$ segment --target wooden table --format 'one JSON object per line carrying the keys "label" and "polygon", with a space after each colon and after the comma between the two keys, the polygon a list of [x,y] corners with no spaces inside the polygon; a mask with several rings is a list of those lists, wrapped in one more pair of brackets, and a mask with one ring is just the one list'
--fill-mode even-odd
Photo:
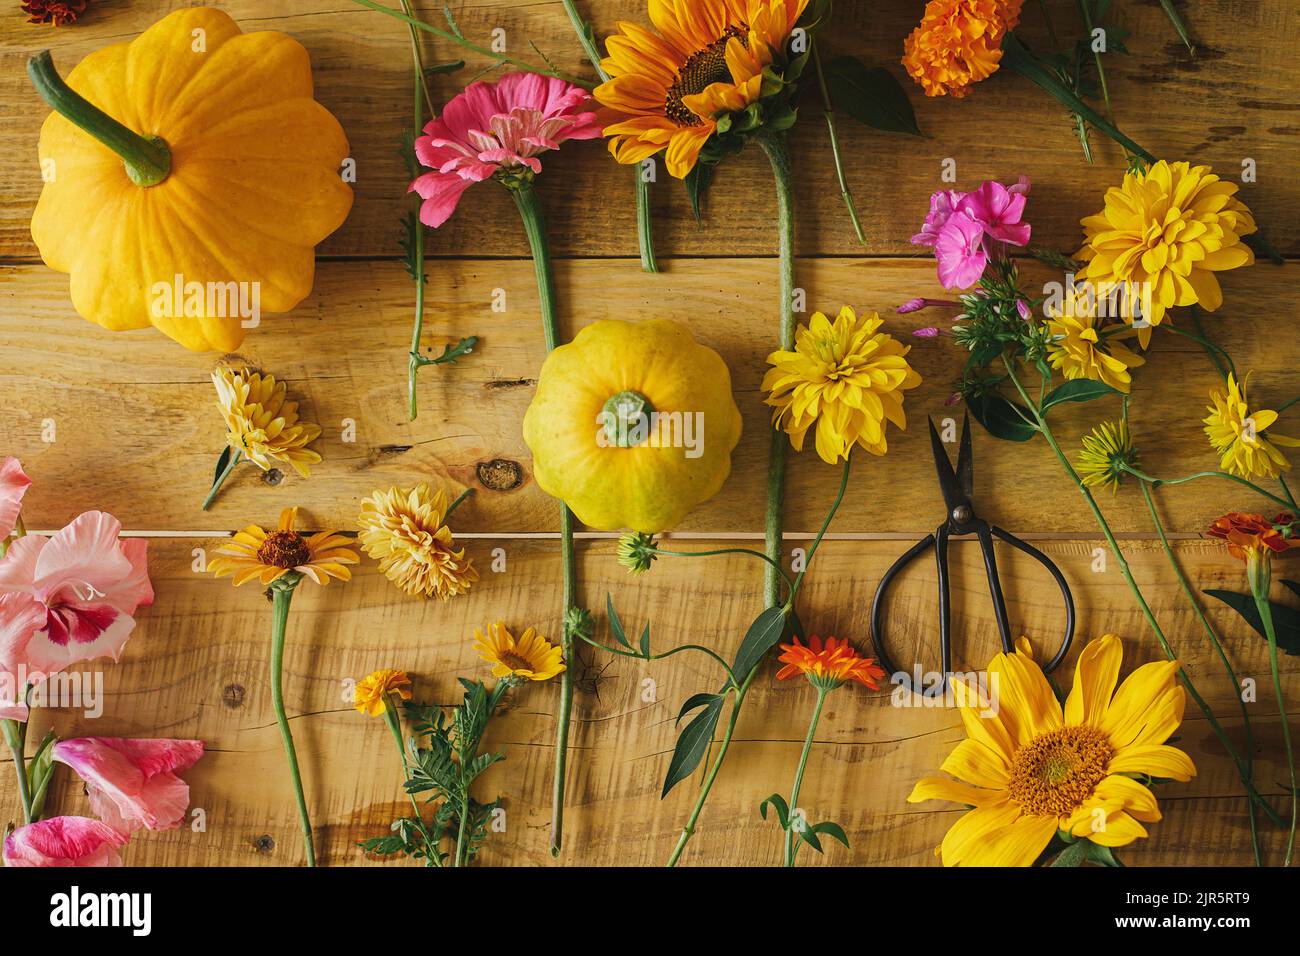
{"label": "wooden table", "polygon": [[[0,26],[0,452],[18,455],[35,481],[25,511],[30,529],[56,529],[87,508],[107,509],[148,542],[156,592],[119,664],[106,664],[104,717],[38,710],[31,733],[198,737],[209,752],[188,776],[207,829],[138,835],[125,852],[132,864],[282,865],[302,863],[301,840],[267,690],[269,607],[257,593],[196,572],[197,556],[235,528],[301,504],[312,526],[354,528],[359,499],[375,489],[425,479],[476,492],[453,522],[484,574],[472,594],[445,604],[404,598],[367,562],[348,586],[301,589],[290,623],[286,692],[323,860],[336,866],[368,863],[356,845],[403,812],[398,766],[383,722],[360,716],[344,698],[345,681],[389,665],[413,672],[420,697],[451,703],[458,675],[486,675],[468,645],[473,628],[495,618],[559,636],[557,508],[533,481],[519,425],[544,354],[525,236],[504,190],[471,190],[453,221],[429,237],[427,351],[476,333],[481,348],[458,365],[421,372],[419,420],[406,421],[404,395],[413,288],[395,257],[407,179],[396,149],[410,112],[409,38],[400,23],[340,0],[231,0],[219,3],[248,30],[283,29],[310,50],[319,99],[342,120],[357,163],[356,203],[347,223],[321,246],[314,294],[290,315],[273,317],[249,337],[240,355],[288,380],[307,417],[323,425],[322,463],[308,480],[239,469],[209,513],[199,511],[223,435],[208,374],[220,356],[188,353],[153,331],[111,335],[75,316],[64,277],[41,264],[27,227],[41,183],[34,149],[44,109],[23,75],[27,55],[49,45],[64,69],[104,43],[133,37],[179,2],[100,0],[75,28],[33,27],[8,9]],[[574,144],[548,160],[539,188],[550,226],[565,333],[599,318],[677,317],[728,359],[746,426],[728,485],[679,529],[688,547],[760,534],[767,435],[758,383],[776,328],[775,196],[763,156],[752,150],[724,164],[697,224],[681,185],[664,177],[652,190],[661,275],[638,268],[631,177],[597,144]],[[845,158],[869,240],[858,246],[838,196],[823,123],[811,105],[794,132],[799,280],[812,311],[849,304],[887,314],[911,296],[939,293],[932,262],[909,243],[947,157],[956,160],[959,186],[1029,174],[1035,241],[1068,252],[1124,165],[1117,148],[1096,136],[1097,164],[1085,164],[1064,111],[1028,83],[1004,70],[963,100],[929,100],[907,85],[925,138],[871,132],[841,120]],[[1241,191],[1274,244],[1288,258],[1300,254],[1300,178],[1297,167],[1300,21],[1295,4],[1221,0],[1188,9],[1199,52],[1189,57],[1154,1],[1120,0],[1113,16],[1132,31],[1129,56],[1111,56],[1108,72],[1119,123],[1157,155],[1209,163],[1228,177],[1253,158],[1259,178]],[[656,864],[665,860],[696,794],[693,780],[658,798],[681,702],[717,677],[689,654],[651,665],[580,653],[564,864]],[[806,863],[935,865],[934,848],[959,811],[939,804],[908,806],[905,795],[963,736],[952,710],[889,707],[889,693],[847,689],[829,698],[801,801],[814,817],[840,820],[852,843]],[[809,628],[869,644],[868,605],[883,569],[940,518],[923,419],[945,415],[962,356],[943,341],[917,344],[911,356],[926,383],[907,398],[912,426],[884,458],[864,461],[803,592]],[[1127,668],[1160,655],[1112,561],[1093,571],[1101,540],[1087,510],[1041,444],[1010,447],[976,431],[977,495],[987,518],[1036,541],[1062,567],[1078,598],[1080,640],[1111,631],[1126,637]],[[685,863],[774,864],[781,836],[756,810],[763,796],[788,790],[814,694],[803,682],[776,683],[770,666],[760,677]],[[652,621],[659,646],[695,640],[731,650],[757,609],[757,561],[662,562],[635,580],[616,564],[609,535],[584,535],[579,544],[581,598],[596,610],[613,591],[625,622]],[[1122,856],[1129,864],[1248,864],[1251,854],[1240,782],[1199,712],[1191,705],[1178,739],[1200,771],[1192,783],[1159,788],[1166,819]],[[516,690],[488,740],[509,754],[479,785],[505,801],[507,830],[490,838],[484,863],[546,865],[556,686]],[[1297,358],[1294,266],[1259,265],[1224,276],[1226,305],[1208,321],[1266,403],[1292,397]],[[1216,373],[1191,342],[1160,336],[1136,388],[1133,425],[1146,467],[1165,476],[1214,466],[1198,423]],[[1235,701],[1159,547],[1135,488],[1102,500],[1157,615],[1230,732],[1240,741]],[[1245,588],[1241,567],[1199,535],[1216,514],[1261,506],[1224,483],[1199,483],[1160,493],[1179,559],[1197,587]],[[563,70],[589,72],[559,3],[452,2],[463,31],[482,40],[502,26],[512,53],[534,59],[530,39]],[[1263,641],[1217,604],[1208,608],[1242,671],[1261,685],[1253,713],[1261,790],[1280,798],[1285,772]],[[829,47],[894,69],[921,3],[838,3]],[[968,666],[986,663],[997,639],[976,550],[954,546],[958,646]],[[786,509],[790,547],[811,536],[833,495],[839,472],[807,453],[793,457]],[[1018,628],[1045,645],[1060,627],[1054,591],[1032,566],[1004,556],[1003,578]],[[890,625],[906,651],[935,645],[934,570],[923,562],[895,594]],[[646,21],[641,0],[580,3],[604,37],[618,20]],[[88,813],[79,783],[60,771],[50,807]],[[1068,442],[1116,408],[1093,404],[1062,417]],[[434,79],[443,100],[482,65],[472,58],[462,74]],[[900,336],[932,319],[889,315]],[[1058,25],[1074,24],[1073,4],[1052,0]],[[436,42],[425,49],[431,62],[464,55]],[[1042,37],[1041,13],[1026,6],[1027,35]],[[2,805],[13,814],[12,771],[4,771]],[[507,290],[508,312],[491,310],[493,289]],[[1290,691],[1300,690],[1294,661],[1282,661]]]}

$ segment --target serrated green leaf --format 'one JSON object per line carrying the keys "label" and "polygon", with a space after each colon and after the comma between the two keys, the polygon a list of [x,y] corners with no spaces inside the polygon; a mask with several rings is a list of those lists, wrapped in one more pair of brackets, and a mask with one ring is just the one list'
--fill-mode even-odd
{"label": "serrated green leaf", "polygon": [[920,135],[914,112],[906,91],[890,71],[882,67],[868,67],[854,57],[842,55],[827,62],[824,69],[826,87],[834,107],[843,111],[862,124],[879,130]]}

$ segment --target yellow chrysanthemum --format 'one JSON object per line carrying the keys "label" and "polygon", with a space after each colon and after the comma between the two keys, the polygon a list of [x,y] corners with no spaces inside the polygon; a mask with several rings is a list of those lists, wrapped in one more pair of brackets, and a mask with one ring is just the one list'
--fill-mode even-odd
{"label": "yellow chrysanthemum", "polygon": [[483,660],[493,664],[492,675],[497,678],[510,678],[545,681],[566,670],[560,648],[539,635],[533,627],[528,627],[517,640],[501,621],[487,625],[487,635],[475,628],[473,648]]}
{"label": "yellow chrysanthemum", "polygon": [[1121,341],[1135,333],[1118,325],[1108,332],[1104,327],[1105,321],[1099,317],[1096,297],[1083,292],[1071,297],[1054,316],[1050,312],[1046,326],[1051,338],[1048,344],[1048,358],[1052,367],[1059,369],[1067,380],[1080,378],[1100,381],[1126,394],[1131,390],[1130,369],[1143,365],[1146,360]]}
{"label": "yellow chrysanthemum", "polygon": [[999,68],[1003,38],[1018,22],[1023,0],[932,0],[926,6],[921,23],[905,41],[902,64],[928,96],[950,95],[956,98],[966,97],[972,84],[987,78]]}
{"label": "yellow chrysanthemum", "polygon": [[1249,377],[1239,385],[1230,373],[1224,390],[1214,389],[1210,391],[1211,404],[1208,408],[1210,415],[1204,419],[1205,431],[1213,447],[1221,454],[1220,467],[1223,471],[1248,479],[1263,477],[1274,478],[1291,468],[1290,463],[1275,446],[1300,447],[1300,440],[1274,433],[1264,434],[1278,420],[1278,412],[1271,410],[1250,411],[1246,394],[1246,385]]}
{"label": "yellow chrysanthemum", "polygon": [[1113,494],[1127,473],[1125,466],[1137,467],[1138,457],[1133,445],[1127,421],[1122,420],[1117,422],[1103,422],[1082,439],[1082,448],[1076,459],[1076,470],[1083,484],[1090,487],[1110,487]]}
{"label": "yellow chrysanthemum", "polygon": [[380,669],[373,672],[356,684],[354,688],[354,705],[357,710],[372,716],[382,715],[387,709],[387,702],[389,694],[394,694],[403,700],[410,700],[412,695],[410,678],[406,672],[392,669]]}
{"label": "yellow chrysanthemum", "polygon": [[234,535],[229,545],[219,549],[208,563],[208,570],[218,578],[233,574],[233,585],[239,586],[253,579],[267,586],[293,571],[321,585],[327,585],[331,578],[347,581],[352,576],[346,565],[358,564],[358,555],[348,547],[349,539],[329,530],[305,536],[294,530],[298,507],[282,510],[277,530],[268,533],[258,525],[251,525]]}
{"label": "yellow chrysanthemum", "polygon": [[[1085,244],[1075,257],[1088,263],[1081,276],[1099,288],[1121,287],[1129,303],[1149,304],[1148,324],[1139,326],[1141,346],[1147,347],[1153,327],[1160,324],[1169,308],[1196,304],[1210,312],[1219,308],[1223,297],[1215,273],[1254,263],[1254,254],[1240,238],[1257,230],[1249,209],[1233,196],[1239,188],[1211,173],[1209,166],[1192,166],[1185,162],[1171,163],[1161,160],[1142,172],[1127,172],[1121,186],[1108,189],[1102,211],[1081,221],[1085,231]],[[1124,317],[1131,322],[1136,318],[1130,305]]]}
{"label": "yellow chrysanthemum", "polygon": [[1185,782],[1195,775],[1195,766],[1184,752],[1164,744],[1182,722],[1185,692],[1176,679],[1179,664],[1167,660],[1144,664],[1116,688],[1123,652],[1119,637],[1106,635],[1088,644],[1079,657],[1072,688],[1063,709],[1022,637],[1015,653],[997,655],[988,668],[989,692],[985,694],[972,682],[954,681],[953,688],[967,736],[941,765],[943,772],[959,779],[932,777],[919,781],[907,801],[945,800],[975,808],[954,822],[941,843],[942,860],[948,866],[1027,866],[1033,864],[1059,830],[1113,848],[1148,836],[1143,824],[1162,819],[1154,793],[1133,777],[1143,775]]}
{"label": "yellow chrysanthemum", "polygon": [[411,488],[391,488],[386,491],[377,491],[364,501],[358,519],[360,544],[367,554],[378,561],[382,572],[405,593],[445,600],[467,592],[478,579],[478,573],[463,549],[456,549],[451,531],[445,524],[448,507],[447,498],[442,489],[433,494],[427,484],[421,483]]}
{"label": "yellow chrysanthemum", "polygon": [[606,40],[607,55],[601,66],[611,78],[593,91],[596,100],[617,113],[617,120],[604,128],[611,152],[619,163],[635,164],[665,149],[667,171],[676,178],[684,178],[695,165],[701,149],[715,130],[718,115],[744,109],[759,99],[765,68],[771,65],[805,8],[809,0],[648,0],[648,13],[657,33],[627,22],[618,23],[619,32]]}
{"label": "yellow chrysanthemum", "polygon": [[798,327],[795,351],[775,351],[767,357],[769,368],[761,385],[769,393],[765,403],[773,407],[773,425],[787,432],[795,449],[801,451],[806,431],[816,424],[815,446],[821,459],[832,464],[846,457],[855,444],[878,456],[886,453],[886,421],[906,429],[902,392],[917,387],[922,380],[905,359],[910,349],[879,329],[883,323],[875,313],[860,318],[846,305],[833,323],[822,313],[814,313],[808,325]]}
{"label": "yellow chrysanthemum", "polygon": [[321,462],[321,455],[304,447],[320,437],[321,429],[318,425],[299,421],[297,403],[286,401],[286,385],[268,374],[219,367],[211,374],[228,431],[227,442],[230,448],[265,471],[271,469],[273,461],[288,462],[301,476],[308,477],[311,465]]}

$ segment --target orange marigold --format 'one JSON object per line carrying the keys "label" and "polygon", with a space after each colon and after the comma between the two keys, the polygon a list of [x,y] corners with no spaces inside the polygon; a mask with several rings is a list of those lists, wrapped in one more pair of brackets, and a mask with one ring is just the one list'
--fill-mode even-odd
{"label": "orange marigold", "polygon": [[1279,514],[1270,521],[1258,514],[1233,512],[1225,515],[1215,520],[1207,532],[1209,536],[1225,540],[1230,554],[1240,560],[1247,561],[1252,552],[1261,555],[1265,552],[1282,553],[1296,544],[1280,529],[1290,529],[1295,519],[1290,513]]}
{"label": "orange marigold", "polygon": [[986,78],[997,70],[1002,56],[1001,45],[1006,34],[1018,24],[1023,0],[932,0],[926,6],[921,23],[904,42],[905,52],[902,63],[916,82],[922,86],[927,96],[951,95],[960,99],[968,94],[970,85]]}
{"label": "orange marigold", "polygon": [[777,672],[777,679],[784,680],[801,673],[815,686],[835,688],[850,679],[874,690],[879,688],[878,681],[885,676],[884,670],[878,666],[874,659],[860,656],[847,639],[827,638],[823,641],[819,636],[810,635],[806,646],[795,637],[792,644],[781,644],[783,652],[779,660],[786,665]]}

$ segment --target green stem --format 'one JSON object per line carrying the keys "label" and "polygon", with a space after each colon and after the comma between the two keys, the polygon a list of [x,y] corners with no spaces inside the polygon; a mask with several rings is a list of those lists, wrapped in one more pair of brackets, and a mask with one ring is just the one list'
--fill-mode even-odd
{"label": "green stem", "polygon": [[1283,865],[1290,868],[1294,848],[1300,804],[1300,793],[1297,789],[1297,774],[1288,716],[1280,679],[1277,641],[1271,606],[1268,597],[1270,574],[1267,556],[1249,559],[1261,565],[1260,571],[1249,575],[1251,586],[1257,609],[1263,623],[1268,643],[1271,675],[1282,727],[1283,739],[1286,752],[1291,796],[1291,818]]}
{"label": "green stem", "polygon": [[278,583],[271,588],[273,597],[272,642],[270,672],[272,702],[296,798],[308,866],[315,867],[316,863],[312,827],[307,807],[294,743],[284,706],[282,683],[283,662],[288,614],[294,589],[298,581],[287,584]]}
{"label": "green stem", "polygon": [[443,523],[445,524],[452,514],[473,492],[474,488],[466,488],[448,507],[443,516]]}
{"label": "green stem", "polygon": [[25,764],[25,722],[7,718],[0,721],[0,727],[13,758],[24,824],[33,823],[32,801]]}
{"label": "green stem", "polygon": [[699,551],[680,551],[655,548],[655,554],[665,556],[698,557],[718,556],[728,554],[743,554],[759,558],[775,569],[788,588],[792,587],[791,582],[779,563],[775,561],[766,554],[753,549],[743,548],[724,548]]}
{"label": "green stem", "polygon": [[171,153],[166,143],[158,137],[147,138],[133,131],[105,113],[67,85],[55,70],[49,49],[31,56],[27,65],[28,75],[37,92],[49,106],[80,129],[96,139],[123,159],[128,176],[137,186],[146,187],[156,185],[166,179],[171,169]]}
{"label": "green stem", "polygon": [[242,460],[242,452],[237,449],[232,449],[231,455],[225,467],[216,478],[208,494],[202,504],[202,510],[208,510],[225,481],[235,468]]}
{"label": "green stem", "polygon": [[[1229,372],[1239,381],[1231,356],[1227,351],[1212,342],[1202,334],[1198,335],[1179,328],[1169,323],[1164,323],[1161,327],[1201,345],[1211,359],[1221,377],[1226,378]],[[1193,310],[1194,321],[1198,328],[1203,334],[1203,329],[1198,310]]]}
{"label": "green stem", "polygon": [[1204,478],[1216,477],[1228,480],[1249,488],[1258,494],[1285,508],[1293,507],[1289,501],[1271,493],[1247,479],[1227,472],[1217,471],[1201,472],[1175,479],[1162,479],[1156,478],[1126,463],[1120,463],[1119,467],[1135,477],[1156,487],[1177,485]]}
{"label": "green stem", "polygon": [[859,244],[866,245],[866,239],[844,171],[839,143],[833,106],[825,79],[818,46],[814,40],[812,44],[812,59],[817,77],[824,116],[828,131],[834,165],[842,198],[847,210]]}
{"label": "green stem", "polygon": [[[397,748],[402,765],[404,781],[409,781],[411,777],[409,761],[398,715],[398,699],[396,694],[390,694],[386,697],[383,717]],[[414,820],[424,840],[426,848],[426,866],[441,866],[438,847],[425,826],[421,809],[414,793],[408,791],[407,794],[413,810]]]}
{"label": "green stem", "polygon": [[806,556],[803,569],[796,578],[786,605],[793,610],[795,598],[811,565],[812,560],[842,501],[846,490],[850,474],[852,448],[846,456],[840,484],[836,497],[813,542]]}
{"label": "green stem", "polygon": [[[408,359],[408,419],[414,421],[418,414],[417,388],[416,384],[418,370],[423,364],[420,352],[424,314],[426,285],[424,252],[425,228],[419,217],[418,207],[415,214],[414,243],[411,255],[416,287],[415,305],[410,353]],[[419,137],[423,129],[426,103],[433,109],[424,71],[417,30],[414,24],[408,23],[415,76],[412,137]],[[401,0],[403,9],[409,18],[412,12],[408,0]]]}
{"label": "green stem", "polygon": [[467,832],[469,816],[469,795],[467,791],[462,790],[459,810],[458,814],[459,818],[454,861],[454,867],[462,867],[466,865],[467,857]]}
{"label": "green stem", "polygon": [[818,694],[803,747],[795,776],[788,808],[790,816],[785,835],[785,848],[784,865],[792,868],[795,864],[795,855],[796,851],[793,826],[802,783],[814,739],[815,732],[819,722],[825,700],[829,692],[829,687],[817,686]]}
{"label": "green stem", "polygon": [[[794,344],[795,320],[793,307],[794,279],[793,229],[794,225],[793,198],[789,157],[783,133],[762,133],[756,139],[768,158],[774,175],[777,200],[780,265],[780,309],[778,349],[791,350]],[[783,502],[788,442],[785,434],[778,428],[771,428],[765,523],[765,552],[778,566],[782,559]],[[764,590],[767,607],[779,606],[780,601],[780,577],[770,564],[764,578]]]}
{"label": "green stem", "polygon": [[580,635],[581,639],[590,646],[617,656],[622,656],[645,661],[656,661],[664,659],[685,651],[698,651],[710,657],[722,667],[726,673],[731,686],[738,687],[739,683],[731,667],[721,655],[706,646],[695,644],[684,644],[658,654],[644,655],[638,652],[609,646],[585,635]]}

